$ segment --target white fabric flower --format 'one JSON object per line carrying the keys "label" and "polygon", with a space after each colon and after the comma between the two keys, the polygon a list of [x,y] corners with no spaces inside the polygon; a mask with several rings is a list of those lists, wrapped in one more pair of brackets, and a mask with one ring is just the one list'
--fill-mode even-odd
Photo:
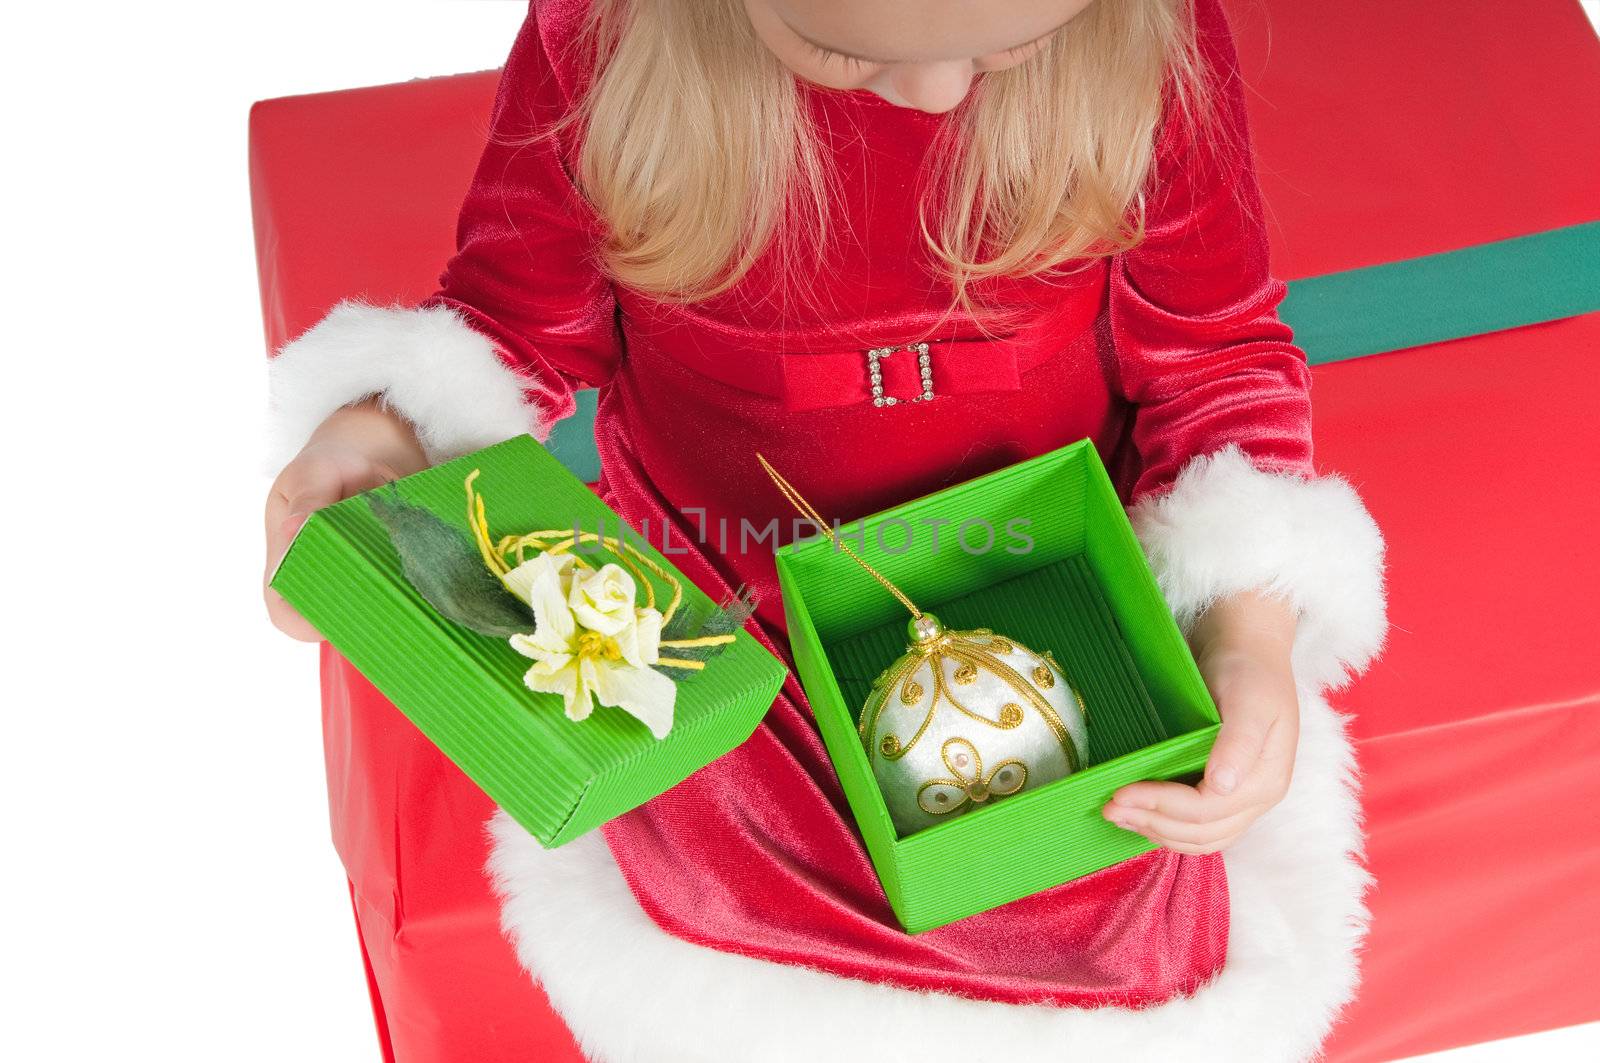
{"label": "white fabric flower", "polygon": [[505,575],[506,586],[531,605],[535,618],[535,631],[510,637],[512,647],[535,662],[525,674],[525,685],[537,692],[561,694],[568,718],[581,721],[590,715],[595,701],[622,709],[642,721],[659,740],[671,729],[677,687],[671,678],[649,667],[658,660],[662,615],[653,608],[636,607],[636,587],[630,574],[613,563],[591,573],[576,569],[572,555],[541,553]]}
{"label": "white fabric flower", "polygon": [[539,553],[502,576],[502,582],[514,596],[531,605],[532,585],[537,576],[553,568],[556,572],[561,598],[566,599],[575,569],[575,556],[566,553],[558,554]]}
{"label": "white fabric flower", "polygon": [[589,629],[608,636],[615,636],[633,623],[635,606],[636,587],[632,576],[618,564],[609,563],[596,570],[573,580],[569,592],[569,603],[578,622]]}

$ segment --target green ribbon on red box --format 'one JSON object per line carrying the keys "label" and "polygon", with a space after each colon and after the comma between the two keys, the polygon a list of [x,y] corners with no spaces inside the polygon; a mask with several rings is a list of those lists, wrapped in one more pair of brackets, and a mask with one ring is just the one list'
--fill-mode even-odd
{"label": "green ribbon on red box", "polygon": [[1291,281],[1280,311],[1312,365],[1320,365],[1550,321],[1600,310],[1600,220],[1446,252]]}
{"label": "green ribbon on red box", "polygon": [[[1600,311],[1600,220],[1445,252],[1291,281],[1279,311],[1312,365],[1322,365]],[[585,483],[599,480],[600,466],[594,438],[596,391],[578,392],[576,413],[556,424],[546,448]]]}

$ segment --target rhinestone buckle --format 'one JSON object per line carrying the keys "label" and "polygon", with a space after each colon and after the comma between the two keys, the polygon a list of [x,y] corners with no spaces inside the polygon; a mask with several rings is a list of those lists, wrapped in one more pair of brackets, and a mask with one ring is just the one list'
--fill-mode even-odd
{"label": "rhinestone buckle", "polygon": [[[903,401],[917,402],[928,401],[935,397],[932,381],[930,345],[927,341],[898,347],[882,347],[866,351],[872,402],[875,407],[893,406]],[[921,394],[909,400],[902,400],[892,396],[885,396],[880,362],[884,357],[903,352],[915,352],[918,359],[919,375],[922,388]]]}

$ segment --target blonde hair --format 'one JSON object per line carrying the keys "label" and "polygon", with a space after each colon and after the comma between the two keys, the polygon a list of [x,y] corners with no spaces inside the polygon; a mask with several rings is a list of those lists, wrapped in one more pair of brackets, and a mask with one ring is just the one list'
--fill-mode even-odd
{"label": "blonde hair", "polygon": [[[664,300],[693,302],[727,291],[765,253],[818,252],[829,240],[829,174],[800,97],[797,78],[756,37],[740,0],[595,0],[584,45],[596,49],[597,76],[570,119],[579,130],[578,186],[609,230],[600,252],[603,267],[619,282]],[[950,280],[955,304],[971,307],[970,286],[986,278],[1031,276],[1068,269],[1136,245],[1143,236],[1143,200],[1158,131],[1170,107],[1185,121],[1196,121],[1203,98],[1188,0],[1097,0],[1052,37],[1041,53],[1010,69],[984,73],[946,124],[933,156],[949,163],[922,197],[922,230],[934,266]]]}

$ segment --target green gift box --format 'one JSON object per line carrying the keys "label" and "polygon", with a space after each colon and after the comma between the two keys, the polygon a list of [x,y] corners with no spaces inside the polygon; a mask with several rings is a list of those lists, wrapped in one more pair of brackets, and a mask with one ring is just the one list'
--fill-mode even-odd
{"label": "green gift box", "polygon": [[913,933],[929,930],[1092,873],[1154,847],[1147,839],[1106,822],[1100,811],[1116,789],[1135,780],[1195,778],[1203,768],[1220,724],[1216,709],[1094,448],[1086,440],[841,527],[839,534],[913,601],[952,629],[988,627],[1041,653],[1051,651],[1086,703],[1091,752],[1085,769],[903,837],[897,835],[856,728],[874,678],[906,650],[908,613],[872,576],[824,537],[807,539],[779,550],[777,564],[797,670],[877,873],[901,925]]}
{"label": "green gift box", "polygon": [[[663,740],[621,709],[600,705],[582,722],[567,719],[560,696],[531,692],[522,679],[531,662],[503,639],[479,634],[441,616],[408,582],[388,533],[360,494],[314,513],[298,533],[270,583],[476,784],[546,847],[558,846],[662,793],[748,738],[777,696],[785,667],[745,630],[695,675],[679,679],[673,727]],[[477,469],[476,488],[487,501],[491,537],[554,528],[621,534],[623,520],[531,437],[521,436],[398,481],[394,488],[404,500],[429,510],[469,538],[465,478]],[[629,535],[628,542],[683,583],[685,608],[708,612],[716,606],[639,535]]]}

